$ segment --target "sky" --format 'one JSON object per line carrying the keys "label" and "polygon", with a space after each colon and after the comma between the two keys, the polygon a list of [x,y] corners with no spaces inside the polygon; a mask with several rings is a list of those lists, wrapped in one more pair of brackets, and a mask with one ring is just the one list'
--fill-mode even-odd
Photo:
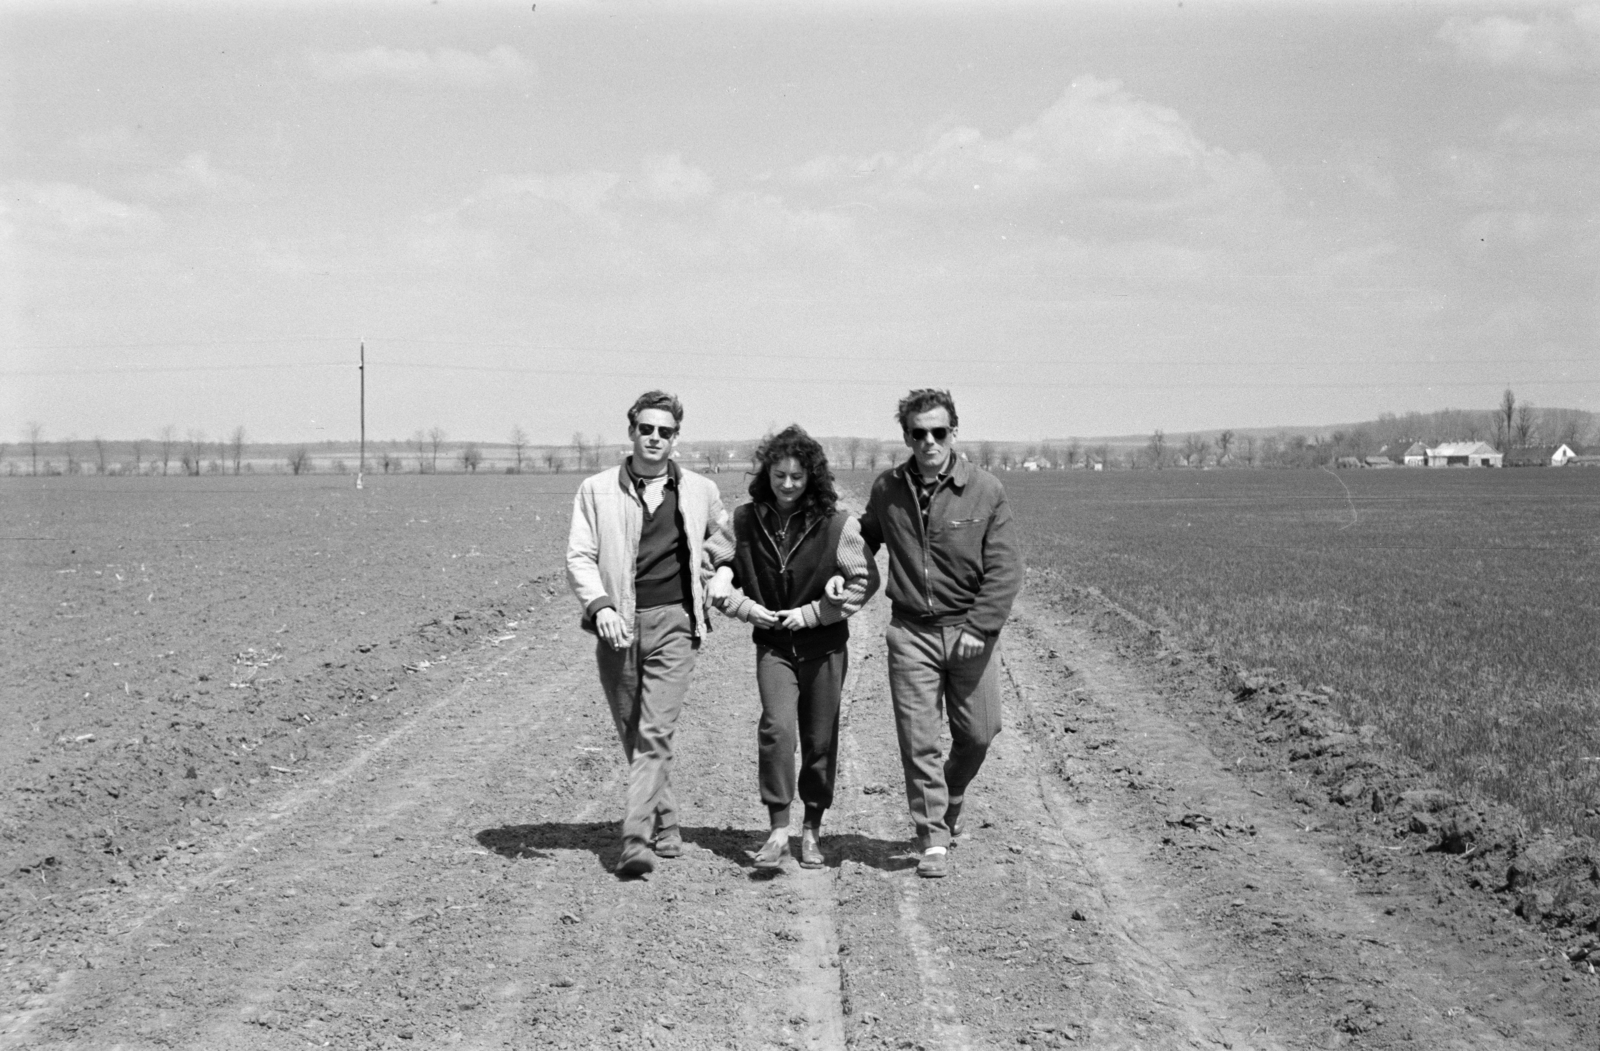
{"label": "sky", "polygon": [[910,387],[949,387],[966,437],[1014,440],[1360,421],[1388,412],[1493,406],[1506,386],[1534,405],[1600,410],[1600,4],[829,2],[527,2],[107,3],[5,1],[0,13],[0,444],[39,424],[46,440],[233,433],[261,442],[355,438],[360,424],[358,356],[365,345],[367,437],[400,439],[437,427],[454,440],[565,442],[576,432],[622,441],[628,403],[651,387],[681,395],[686,440],[744,438],[796,421],[817,435],[895,436],[894,403]]}

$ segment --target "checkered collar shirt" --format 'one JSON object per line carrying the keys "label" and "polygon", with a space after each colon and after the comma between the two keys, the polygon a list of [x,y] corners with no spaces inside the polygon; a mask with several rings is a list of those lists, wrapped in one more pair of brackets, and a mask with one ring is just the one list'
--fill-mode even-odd
{"label": "checkered collar shirt", "polygon": [[950,478],[957,460],[953,450],[938,474],[931,480],[926,479],[916,462],[914,454],[908,465],[908,474],[914,483],[913,488],[917,497],[924,529],[927,527],[931,500],[940,485]]}

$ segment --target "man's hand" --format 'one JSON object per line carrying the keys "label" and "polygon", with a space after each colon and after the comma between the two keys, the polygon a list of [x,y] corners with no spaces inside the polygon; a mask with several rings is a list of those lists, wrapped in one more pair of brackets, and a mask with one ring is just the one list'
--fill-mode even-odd
{"label": "man's hand", "polygon": [[841,604],[845,601],[846,593],[845,579],[842,575],[834,574],[827,582],[825,586],[825,597],[836,605]]}
{"label": "man's hand", "polygon": [[617,611],[610,606],[600,610],[594,619],[599,636],[615,650],[621,650],[632,644],[631,631]]}
{"label": "man's hand", "polygon": [[758,604],[753,604],[750,611],[750,618],[752,623],[761,628],[772,628],[778,625],[778,615]]}
{"label": "man's hand", "polygon": [[956,661],[967,661],[982,655],[986,645],[985,640],[969,631],[963,629],[955,641],[953,656]]}
{"label": "man's hand", "polygon": [[803,608],[797,608],[778,612],[776,616],[780,626],[789,630],[804,630],[806,626]]}
{"label": "man's hand", "polygon": [[708,601],[717,604],[724,602],[731,597],[733,590],[732,580],[733,572],[730,566],[719,567],[707,584],[706,591]]}

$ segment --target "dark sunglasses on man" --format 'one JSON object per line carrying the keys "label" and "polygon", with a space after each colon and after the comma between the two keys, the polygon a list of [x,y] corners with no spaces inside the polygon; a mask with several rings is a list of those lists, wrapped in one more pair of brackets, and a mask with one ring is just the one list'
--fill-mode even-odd
{"label": "dark sunglasses on man", "polygon": [[634,426],[638,434],[642,436],[650,436],[655,433],[659,432],[661,438],[668,441],[672,440],[678,432],[679,428],[671,426],[665,426],[646,423],[638,423]]}
{"label": "dark sunglasses on man", "polygon": [[910,429],[910,434],[913,440],[920,441],[931,435],[936,442],[942,444],[950,434],[950,428],[944,427],[923,428],[917,427]]}

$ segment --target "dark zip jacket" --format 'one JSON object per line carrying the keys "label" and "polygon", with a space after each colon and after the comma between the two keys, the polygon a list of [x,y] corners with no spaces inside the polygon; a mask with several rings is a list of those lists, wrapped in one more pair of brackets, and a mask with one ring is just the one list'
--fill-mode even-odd
{"label": "dark zip jacket", "polygon": [[[815,602],[828,606],[824,594],[826,582],[838,572],[839,542],[849,516],[841,511],[825,516],[811,510],[795,512],[798,517],[789,528],[800,528],[800,537],[785,554],[775,537],[776,512],[763,513],[760,505],[749,503],[736,508],[733,518],[735,549],[733,562],[734,582],[748,599],[772,611],[799,608]],[[819,657],[846,647],[849,636],[848,623],[841,618],[796,631],[780,628],[754,628],[752,638],[757,645],[771,647],[799,659]]]}
{"label": "dark zip jacket", "polygon": [[887,593],[896,617],[928,626],[962,625],[981,637],[996,637],[1004,626],[1024,574],[1004,487],[992,474],[959,459],[939,481],[931,497],[925,528],[913,474],[918,468],[912,458],[875,478],[861,523],[862,536],[872,554],[885,543],[890,550]]}

